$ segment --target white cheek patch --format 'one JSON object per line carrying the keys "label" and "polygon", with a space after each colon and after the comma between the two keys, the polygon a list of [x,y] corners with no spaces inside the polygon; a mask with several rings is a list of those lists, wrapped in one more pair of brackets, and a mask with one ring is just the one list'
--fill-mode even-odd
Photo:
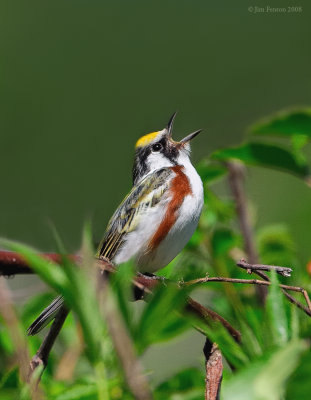
{"label": "white cheek patch", "polygon": [[158,153],[150,153],[146,161],[146,163],[150,172],[157,169],[165,167],[169,167],[174,165],[170,160],[161,153],[160,152]]}

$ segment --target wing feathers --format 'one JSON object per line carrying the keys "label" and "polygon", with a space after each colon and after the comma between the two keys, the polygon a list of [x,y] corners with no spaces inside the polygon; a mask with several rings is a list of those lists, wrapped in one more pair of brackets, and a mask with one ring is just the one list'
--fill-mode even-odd
{"label": "wing feathers", "polygon": [[160,202],[169,185],[170,181],[174,174],[171,168],[162,168],[148,175],[142,180],[138,186],[134,186],[130,193],[124,200],[114,214],[110,221],[104,238],[100,245],[97,256],[106,258],[112,260],[123,243],[126,237],[126,234],[136,229],[139,223],[141,215],[145,213],[149,209],[153,207]]}

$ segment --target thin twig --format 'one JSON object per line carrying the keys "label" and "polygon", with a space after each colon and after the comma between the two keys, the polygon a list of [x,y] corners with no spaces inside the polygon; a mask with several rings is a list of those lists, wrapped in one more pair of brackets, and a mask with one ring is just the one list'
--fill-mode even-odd
{"label": "thin twig", "polygon": [[309,309],[310,311],[311,309],[311,302],[308,294],[306,290],[304,289],[303,288],[302,292],[304,296]]}
{"label": "thin twig", "polygon": [[[229,283],[246,284],[263,285],[266,286],[270,286],[271,282],[270,281],[266,281],[255,279],[241,279],[237,278],[217,277],[202,277],[204,278],[200,278],[189,281],[183,283],[183,286],[190,286],[196,284],[211,282],[225,282]],[[304,293],[304,289],[300,287],[292,286],[283,284],[279,284],[278,286],[287,290]]]}
{"label": "thin twig", "polygon": [[[294,304],[300,309],[310,316],[311,308],[311,303],[308,294],[306,290],[302,288],[300,288],[306,301],[308,307],[306,307],[300,302],[296,299],[290,294],[286,291],[288,289],[282,288],[282,291],[286,298],[293,304]],[[255,268],[256,264],[248,264],[248,272],[250,273],[254,273],[260,277],[265,281],[270,282],[269,278],[265,273],[260,270],[256,270]],[[272,267],[274,266],[269,266]]]}
{"label": "thin twig", "polygon": [[[299,287],[281,284],[277,285],[284,290],[283,292],[288,299],[298,307],[304,311],[307,315],[311,316],[311,306],[310,308],[311,303],[308,295],[305,289]],[[227,278],[225,277],[204,277],[188,281],[183,283],[183,286],[189,286],[197,284],[212,282],[234,283],[237,284],[251,284],[261,286],[270,286],[271,282],[266,280],[250,279]],[[307,303],[309,308],[306,307],[285,291],[287,290],[302,293]]]}
{"label": "thin twig", "polygon": [[242,259],[236,263],[236,265],[244,269],[246,269],[248,273],[253,273],[251,272],[255,270],[258,271],[269,271],[273,270],[279,274],[283,276],[287,277],[291,276],[292,270],[291,268],[278,266],[262,264],[252,264],[248,263],[243,259]]}
{"label": "thin twig", "polygon": [[207,338],[205,344],[203,351],[206,359],[205,366],[206,370],[205,389],[205,400],[218,400],[220,395],[220,388],[221,386],[223,369],[222,356],[221,352],[216,343],[211,343]]}
{"label": "thin twig", "polygon": [[282,289],[282,291],[285,296],[291,303],[295,305],[300,309],[306,313],[307,315],[311,316],[311,308],[308,308],[306,307],[296,299],[284,289]]}

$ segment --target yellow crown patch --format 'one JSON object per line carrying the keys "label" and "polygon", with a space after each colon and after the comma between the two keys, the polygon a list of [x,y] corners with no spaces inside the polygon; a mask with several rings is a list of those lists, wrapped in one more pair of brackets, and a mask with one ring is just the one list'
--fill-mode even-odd
{"label": "yellow crown patch", "polygon": [[160,133],[159,131],[156,131],[143,136],[137,141],[135,147],[143,147],[147,145],[155,139]]}

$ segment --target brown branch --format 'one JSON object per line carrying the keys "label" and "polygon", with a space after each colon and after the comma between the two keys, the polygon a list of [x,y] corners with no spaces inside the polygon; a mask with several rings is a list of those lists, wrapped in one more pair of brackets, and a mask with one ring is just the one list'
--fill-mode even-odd
{"label": "brown branch", "polygon": [[[217,277],[202,277],[204,278],[200,278],[189,281],[183,283],[183,286],[190,286],[196,284],[211,282],[222,282],[229,283],[248,284],[261,285],[265,286],[269,286],[271,285],[271,281],[266,281],[255,279],[241,279],[237,278]],[[305,291],[303,288],[299,287],[282,284],[278,284],[279,287],[288,290],[302,293]]]}
{"label": "brown branch", "polygon": [[[299,308],[303,310],[307,315],[311,316],[311,303],[308,294],[305,289],[299,287],[281,284],[277,285],[281,288],[285,296],[294,304]],[[189,286],[197,284],[212,282],[234,283],[239,284],[251,284],[261,286],[270,286],[271,282],[267,280],[249,279],[244,279],[221,277],[204,277],[188,281],[183,283],[183,286]],[[287,290],[302,293],[307,303],[308,307],[306,307],[288,293],[286,292]]]}
{"label": "brown branch", "polygon": [[205,400],[218,400],[220,395],[220,388],[221,386],[223,369],[222,356],[221,352],[218,347],[215,343],[212,344],[207,338],[205,344],[203,351],[206,359],[205,366],[206,370],[205,389]]}
{"label": "brown branch", "polygon": [[[282,291],[286,298],[293,304],[310,316],[311,304],[308,294],[306,290],[302,288],[300,288],[306,301],[308,307],[306,307],[296,299],[292,295],[287,292],[285,288],[282,288]],[[248,268],[247,268],[249,273],[254,273],[260,277],[264,280],[268,282],[270,281],[269,277],[263,272],[255,269],[256,263],[255,265],[249,264],[248,263]],[[272,267],[274,266],[269,266]]]}
{"label": "brown branch", "polygon": [[49,355],[57,337],[58,336],[68,314],[70,312],[64,305],[58,312],[49,330],[36,354],[33,357],[30,363],[29,373],[28,375],[30,379],[36,369],[40,366],[42,366],[41,374],[42,374],[47,365]]}
{"label": "brown branch", "polygon": [[[19,253],[8,251],[0,250],[0,276],[9,277],[16,275],[25,274],[35,274],[31,268],[25,260]],[[44,258],[56,263],[62,263],[62,255],[55,253],[43,253],[39,254]],[[80,257],[76,255],[67,255],[72,261],[79,262]]]}
{"label": "brown branch", "polygon": [[[309,314],[310,306],[311,304],[309,298],[306,299],[306,301],[308,305],[309,308],[306,307],[301,303],[297,300],[290,294],[284,289],[282,289],[282,291],[285,296],[291,303],[295,305],[300,309],[304,311],[308,316]],[[253,270],[249,269],[249,272],[253,272],[264,280],[269,282],[270,280],[268,276],[263,272],[258,270]],[[305,299],[307,294],[308,297],[307,293],[306,296],[304,292],[304,295]]]}
{"label": "brown branch", "polygon": [[[241,335],[239,331],[232,327],[230,323],[217,313],[209,308],[207,308],[202,305],[190,297],[188,297],[187,302],[186,311],[195,316],[201,320],[209,326],[215,322],[218,322],[222,324],[230,334],[237,342],[241,342]],[[204,334],[200,329],[201,328],[196,327],[196,329]]]}
{"label": "brown branch", "polygon": [[248,263],[243,259],[242,259],[235,264],[241,268],[246,269],[247,273],[252,273],[252,271],[269,271],[273,270],[279,274],[283,276],[287,277],[291,276],[292,270],[291,268],[278,266],[261,264],[250,264]]}

